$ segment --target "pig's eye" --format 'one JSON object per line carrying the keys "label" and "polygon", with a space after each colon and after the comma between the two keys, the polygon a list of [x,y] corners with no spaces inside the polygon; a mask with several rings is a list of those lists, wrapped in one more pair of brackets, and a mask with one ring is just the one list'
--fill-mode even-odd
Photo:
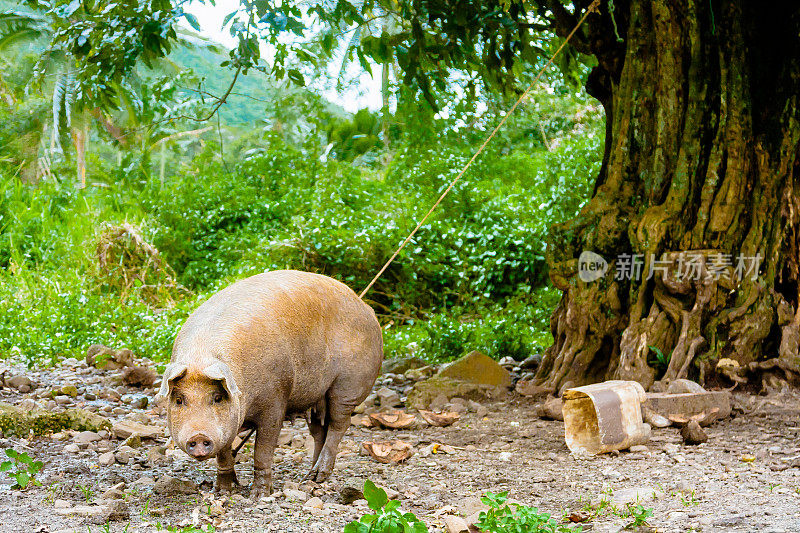
{"label": "pig's eye", "polygon": [[176,397],[175,400],[176,405],[182,405],[183,403],[183,399],[180,397]]}
{"label": "pig's eye", "polygon": [[219,403],[223,401],[223,397],[222,394],[219,393],[215,393],[213,397],[213,402],[215,403]]}

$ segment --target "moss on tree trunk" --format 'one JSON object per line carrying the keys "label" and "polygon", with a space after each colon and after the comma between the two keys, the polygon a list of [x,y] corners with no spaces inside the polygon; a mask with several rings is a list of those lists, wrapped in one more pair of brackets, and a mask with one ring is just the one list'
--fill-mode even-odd
{"label": "moss on tree trunk", "polygon": [[[607,114],[606,151],[593,196],[576,218],[553,228],[548,256],[553,282],[565,293],[551,320],[555,342],[546,353],[537,377],[542,384],[554,388],[612,379],[634,379],[649,387],[658,379],[685,377],[703,380],[718,376],[717,362],[725,357],[728,380],[747,375],[748,369],[779,368],[787,370],[798,369],[798,238],[800,155],[800,6],[797,2],[616,0],[613,23],[606,5],[589,19],[588,42],[599,63],[590,76],[586,89],[603,103]],[[609,270],[601,279],[586,283],[578,277],[578,258],[582,251],[594,251],[609,261]],[[630,255],[642,257],[642,276],[620,276]],[[671,357],[665,369],[648,363],[655,352],[652,347]],[[747,267],[759,262],[755,275],[735,267]],[[614,21],[623,41],[616,41]]]}

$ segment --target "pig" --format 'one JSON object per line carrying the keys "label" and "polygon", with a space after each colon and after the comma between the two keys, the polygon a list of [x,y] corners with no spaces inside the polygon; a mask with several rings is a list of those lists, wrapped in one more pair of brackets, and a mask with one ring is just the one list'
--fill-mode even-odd
{"label": "pig", "polygon": [[244,429],[255,428],[254,477],[251,495],[256,498],[272,493],[273,454],[285,418],[305,414],[314,443],[312,465],[306,479],[321,482],[329,478],[333,470],[339,444],[349,426],[352,412],[368,395],[379,373],[383,357],[382,331],[373,310],[344,284],[324,275],[292,270],[282,270],[263,273],[239,281],[213,295],[188,318],[176,338],[156,401],[166,406],[169,428],[174,444],[199,461],[217,457],[216,492],[228,492],[237,481],[232,450],[233,439]]}

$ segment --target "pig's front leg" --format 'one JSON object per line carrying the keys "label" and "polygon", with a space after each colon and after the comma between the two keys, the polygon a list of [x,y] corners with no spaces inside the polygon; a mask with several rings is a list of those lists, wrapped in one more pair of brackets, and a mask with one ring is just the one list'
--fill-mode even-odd
{"label": "pig's front leg", "polygon": [[272,493],[272,466],[274,453],[285,416],[281,410],[281,415],[276,412],[264,415],[258,426],[256,437],[254,453],[254,479],[251,494],[252,499],[257,499],[263,496],[267,496]]}
{"label": "pig's front leg", "polygon": [[217,479],[215,487],[215,492],[220,493],[231,492],[233,483],[239,484],[237,479],[234,466],[235,461],[230,444],[221,450],[217,456]]}

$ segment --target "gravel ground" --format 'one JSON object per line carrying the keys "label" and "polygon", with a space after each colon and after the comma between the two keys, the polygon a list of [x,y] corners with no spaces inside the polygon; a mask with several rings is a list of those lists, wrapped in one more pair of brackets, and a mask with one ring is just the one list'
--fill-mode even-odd
{"label": "gravel ground", "polygon": [[[565,512],[583,511],[590,519],[583,523],[584,531],[619,531],[632,520],[625,516],[626,502],[637,502],[654,512],[641,531],[800,532],[800,396],[793,390],[770,396],[734,395],[734,416],[706,428],[710,441],[698,446],[685,446],[676,428],[656,429],[646,449],[586,459],[572,456],[563,440],[563,423],[539,419],[537,405],[530,399],[515,395],[498,402],[485,404],[487,414],[468,413],[448,428],[423,427],[403,431],[382,430],[353,426],[343,441],[333,478],[320,485],[301,482],[309,466],[305,422],[286,423],[281,446],[276,450],[274,475],[276,494],[257,503],[248,499],[252,472],[252,454],[249,445],[243,449],[237,469],[241,484],[230,497],[216,499],[210,494],[214,463],[197,463],[178,450],[163,451],[166,437],[144,440],[142,447],[120,448],[122,442],[101,431],[90,444],[68,431],[44,438],[0,439],[0,446],[26,452],[45,464],[38,476],[43,485],[24,491],[12,490],[10,478],[0,473],[0,531],[155,531],[213,524],[216,531],[337,532],[366,511],[364,500],[344,504],[343,489],[360,487],[366,478],[396,494],[405,509],[422,518],[432,531],[443,531],[446,514],[470,515],[481,508],[478,498],[486,492],[508,491],[513,499],[560,517]],[[77,385],[78,397],[36,400],[52,409],[86,406],[113,420],[129,418],[164,428],[165,420],[157,411],[142,406],[142,396],[152,398],[154,391],[119,386],[113,372],[102,372],[70,360],[56,370],[24,373],[36,382],[51,388],[69,384]],[[415,453],[404,465],[381,465],[360,452],[363,441],[401,439],[414,446]],[[27,395],[5,388],[0,393],[2,401],[15,404],[43,395],[44,386]],[[451,453],[426,454],[426,446],[437,442],[452,447]],[[103,466],[100,459],[110,451],[116,452],[114,464]],[[106,516],[90,517],[100,509],[113,513],[113,520],[105,523]]]}

